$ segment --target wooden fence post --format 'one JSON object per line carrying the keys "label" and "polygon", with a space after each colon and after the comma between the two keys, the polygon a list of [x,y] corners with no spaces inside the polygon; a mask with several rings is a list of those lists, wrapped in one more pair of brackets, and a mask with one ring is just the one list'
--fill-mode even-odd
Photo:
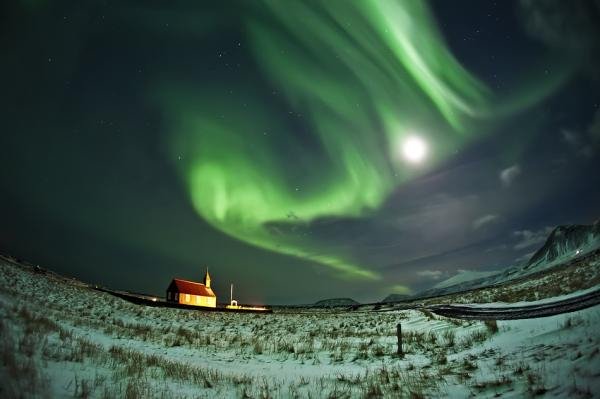
{"label": "wooden fence post", "polygon": [[397,355],[402,358],[404,357],[403,351],[402,348],[402,336],[401,325],[399,322],[397,325],[397,332],[398,344]]}

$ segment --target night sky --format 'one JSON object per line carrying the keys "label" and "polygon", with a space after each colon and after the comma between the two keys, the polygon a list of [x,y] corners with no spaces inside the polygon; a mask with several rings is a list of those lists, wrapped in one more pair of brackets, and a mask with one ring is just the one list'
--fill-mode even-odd
{"label": "night sky", "polygon": [[27,1],[0,4],[1,80],[0,187],[0,250],[69,276],[115,288],[162,295],[172,277],[200,280],[209,266],[219,300],[228,300],[229,283],[234,283],[241,302],[304,303],[339,296],[374,302],[391,293],[415,293],[463,270],[499,270],[522,261],[542,244],[553,225],[592,222],[600,217],[600,1],[331,1],[71,1]]}

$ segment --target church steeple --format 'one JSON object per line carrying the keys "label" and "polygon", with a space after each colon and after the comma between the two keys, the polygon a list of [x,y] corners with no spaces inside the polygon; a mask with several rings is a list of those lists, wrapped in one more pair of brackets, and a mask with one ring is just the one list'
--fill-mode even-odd
{"label": "church steeple", "polygon": [[206,273],[204,279],[204,285],[208,288],[212,287],[211,286],[211,278],[208,271],[208,267],[206,270]]}

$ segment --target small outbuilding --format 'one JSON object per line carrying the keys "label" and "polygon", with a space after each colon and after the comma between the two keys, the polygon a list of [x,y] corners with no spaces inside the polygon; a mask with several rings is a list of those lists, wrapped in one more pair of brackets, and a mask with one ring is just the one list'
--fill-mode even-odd
{"label": "small outbuilding", "polygon": [[211,279],[207,269],[203,283],[174,278],[167,289],[167,302],[196,306],[211,307],[216,307],[216,296],[211,287]]}

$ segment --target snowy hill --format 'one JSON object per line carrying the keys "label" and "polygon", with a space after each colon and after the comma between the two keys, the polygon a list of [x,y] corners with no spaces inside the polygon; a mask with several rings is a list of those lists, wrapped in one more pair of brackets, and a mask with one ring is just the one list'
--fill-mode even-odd
{"label": "snowy hill", "polygon": [[459,274],[438,284],[433,287],[418,294],[417,297],[434,296],[469,290],[502,283],[556,267],[565,266],[600,249],[600,220],[591,225],[576,225],[558,226],[550,234],[542,247],[527,261],[509,267],[503,271],[486,276],[473,276],[472,272],[463,276]]}
{"label": "snowy hill", "polygon": [[590,252],[600,247],[600,220],[591,225],[582,225],[560,226],[554,229],[542,247],[531,257],[524,270],[546,268],[558,263],[560,263]]}
{"label": "snowy hill", "polygon": [[600,249],[600,222],[596,221],[593,225],[576,225],[558,226],[552,231],[541,248],[533,254],[527,262],[521,263],[508,268],[501,274],[494,279],[498,282],[501,282],[525,276],[570,263]]}
{"label": "snowy hill", "polygon": [[457,274],[453,276],[448,279],[438,283],[432,288],[444,288],[458,284],[483,278],[499,274],[501,271],[486,271],[488,272],[480,271],[460,270]]}

